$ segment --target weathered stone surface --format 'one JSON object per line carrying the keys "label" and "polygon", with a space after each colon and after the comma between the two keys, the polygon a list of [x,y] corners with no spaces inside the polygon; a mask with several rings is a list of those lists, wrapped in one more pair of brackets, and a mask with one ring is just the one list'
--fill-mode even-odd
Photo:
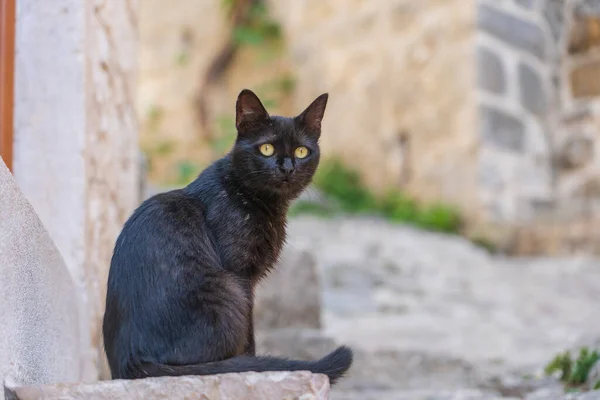
{"label": "weathered stone surface", "polygon": [[59,252],[31,206],[17,187],[9,171],[0,158],[0,382],[7,378],[22,384],[37,384],[58,381],[74,381],[82,379],[86,368],[90,368],[91,360],[85,358],[87,348],[82,347],[81,337],[87,337],[87,332],[80,332],[80,315],[81,296]]}
{"label": "weathered stone surface", "polygon": [[506,75],[503,61],[496,53],[489,49],[481,47],[477,47],[477,59],[478,67],[477,69],[478,85],[481,88],[496,94],[501,94],[506,92]]}
{"label": "weathered stone surface", "polygon": [[537,390],[532,393],[528,394],[525,398],[527,400],[561,400],[565,399],[565,391],[563,387],[557,386],[559,387],[542,388]]}
{"label": "weathered stone surface", "polygon": [[525,397],[525,400],[600,400],[600,391],[580,392],[566,393],[564,387],[554,387],[552,388],[546,388],[540,389],[532,393]]}
{"label": "weathered stone surface", "polygon": [[579,0],[575,2],[575,14],[580,17],[583,16],[600,17],[600,1],[596,0]]}
{"label": "weathered stone surface", "polygon": [[580,64],[574,67],[570,74],[570,84],[572,96],[575,98],[588,98],[600,96],[600,60]]}
{"label": "weathered stone surface", "polygon": [[544,19],[545,19],[552,36],[552,41],[549,42],[549,45],[553,45],[555,46],[560,43],[565,33],[564,25],[566,20],[565,13],[566,9],[564,0],[545,0],[542,8]]}
{"label": "weathered stone surface", "polygon": [[458,358],[445,354],[438,354],[434,355],[424,351],[400,350],[389,348],[372,351],[354,345],[355,353],[353,366],[342,380],[337,383],[332,390],[332,397],[336,398],[338,392],[382,390],[415,390],[427,388],[433,390],[455,390],[470,387],[474,387],[483,380],[473,365]]}
{"label": "weathered stone surface", "polygon": [[256,329],[271,329],[296,327],[317,328],[321,326],[320,310],[321,306],[321,289],[319,276],[314,258],[309,252],[295,250],[292,246],[287,246],[284,250],[278,266],[258,287],[255,294],[255,302],[254,317]]}
{"label": "weathered stone surface", "polygon": [[561,166],[565,169],[581,168],[593,160],[594,154],[594,143],[592,138],[574,134],[573,136],[567,139],[559,153],[559,157],[561,162]]}
{"label": "weathered stone surface", "polygon": [[516,400],[516,398],[502,396],[494,393],[476,389],[442,390],[430,390],[425,389],[421,390],[377,390],[350,392],[335,392],[335,398],[332,393],[332,400]]}
{"label": "weathered stone surface", "polygon": [[551,390],[563,391],[565,386],[557,379],[552,377],[536,378],[532,376],[525,377],[515,373],[499,376],[492,376],[489,380],[479,387],[491,390],[506,397],[513,397],[521,399],[526,397],[537,391],[542,390],[548,391]]}
{"label": "weathered stone surface", "polygon": [[500,8],[494,7],[487,4],[479,3],[477,10],[477,22],[480,29],[518,49],[522,50],[535,56],[541,59],[546,58],[545,41],[544,33],[542,29],[532,21],[523,19],[515,15],[510,14]]}
{"label": "weathered stone surface", "polygon": [[[469,375],[458,372],[473,370],[479,373],[489,370],[497,374],[518,369],[523,374],[537,372],[559,351],[577,346],[584,337],[600,337],[600,321],[597,317],[596,297],[600,289],[600,271],[596,258],[511,258],[494,257],[462,238],[425,232],[368,218],[328,220],[304,217],[293,219],[289,225],[289,242],[310,250],[327,277],[327,271],[341,264],[356,265],[355,269],[344,269],[343,273],[364,276],[359,269],[372,271],[384,279],[374,280],[363,290],[356,292],[353,278],[341,280],[342,286],[333,286],[334,280],[324,280],[324,313],[325,332],[339,343],[349,345],[357,350],[356,362],[350,373],[369,370],[361,367],[361,350],[380,357],[393,352],[422,354],[423,365],[436,365],[435,360],[453,360],[453,380],[438,379],[445,382],[458,382]],[[335,298],[327,294],[335,294],[356,308],[356,312],[340,315],[335,312]],[[439,375],[433,367],[424,367],[416,381],[434,383]],[[363,309],[364,302],[374,303],[375,308]],[[382,309],[378,306],[383,303],[388,306]],[[412,363],[405,362],[407,370]]]}
{"label": "weathered stone surface", "polygon": [[526,9],[530,9],[534,8],[539,0],[515,0],[515,3],[522,7]]}
{"label": "weathered stone surface", "polygon": [[596,391],[585,392],[581,393],[567,393],[565,396],[565,400],[600,400],[600,391],[596,390]]}
{"label": "weathered stone surface", "polygon": [[519,82],[519,91],[521,104],[525,109],[538,116],[543,116],[546,112],[548,101],[548,95],[545,89],[543,81],[538,71],[537,71],[527,64],[521,63],[518,68]]}
{"label": "weathered stone surface", "polygon": [[525,127],[522,121],[502,111],[486,106],[479,106],[480,131],[483,141],[499,148],[519,152],[524,151],[525,137]]}
{"label": "weathered stone surface", "polygon": [[302,372],[281,372],[228,374],[199,377],[190,376],[182,377],[151,378],[136,380],[119,380],[105,381],[89,384],[56,384],[47,386],[27,387],[10,387],[14,400],[43,400],[47,399],[80,400],[146,400],[171,399],[206,400],[239,400],[288,399],[311,400],[327,400],[329,391],[329,379],[324,375]]}
{"label": "weathered stone surface", "polygon": [[[221,80],[210,89],[209,113],[212,121],[231,118],[236,95],[242,87],[269,91],[268,97],[277,99],[277,105],[270,112],[287,114],[298,113],[321,92],[330,92],[321,140],[323,157],[339,155],[350,165],[360,170],[369,186],[378,190],[408,180],[412,194],[431,200],[442,198],[471,206],[476,200],[474,170],[476,141],[475,124],[474,58],[475,0],[375,0],[369,1],[325,0],[268,0],[268,10],[275,21],[280,24],[284,35],[284,50],[272,64],[256,63],[257,51],[245,45]],[[199,82],[227,36],[228,23],[218,2],[180,0],[180,7],[171,7],[162,0],[141,1],[140,25],[142,58],[137,111],[141,121],[141,143],[152,155],[151,179],[176,180],[177,162],[184,158],[205,166],[216,154],[202,139],[204,132],[198,125],[197,97],[201,88]],[[292,93],[280,97],[275,89],[282,71],[288,73],[295,85]],[[163,143],[172,145],[168,155],[158,154],[157,148]],[[179,55],[185,56],[185,63],[177,62]]]}
{"label": "weathered stone surface", "polygon": [[316,360],[321,358],[335,349],[336,345],[335,341],[320,330],[316,329],[307,329],[289,328],[287,329],[278,329],[267,331],[261,331],[257,332],[257,353],[303,360]]}
{"label": "weathered stone surface", "polygon": [[[89,351],[96,359],[96,363],[102,371],[103,352],[100,331],[100,324],[104,309],[105,291],[109,264],[115,240],[125,220],[137,205],[139,199],[136,116],[133,104],[137,64],[137,0],[110,1],[98,0],[87,2],[72,0],[58,0],[51,3],[37,0],[19,0],[17,20],[15,70],[15,113],[14,174],[19,186],[36,211],[64,259],[86,303]],[[90,379],[98,379],[97,371],[90,371]]]}
{"label": "weathered stone surface", "polygon": [[600,361],[597,361],[593,367],[591,369],[586,380],[586,387],[589,389],[597,389],[596,385],[600,384]]}
{"label": "weathered stone surface", "polygon": [[[569,54],[584,55],[588,54],[592,55],[594,49],[600,48],[600,33],[597,28],[600,23],[600,12],[594,12],[593,8],[584,7],[580,4],[575,7],[573,21],[569,26],[569,30],[566,34],[568,37],[568,48]],[[600,11],[600,2],[596,6]]]}

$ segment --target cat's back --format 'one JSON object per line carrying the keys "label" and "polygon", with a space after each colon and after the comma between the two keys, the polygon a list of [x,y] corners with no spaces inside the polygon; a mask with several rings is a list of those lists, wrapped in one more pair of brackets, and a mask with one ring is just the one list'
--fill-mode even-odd
{"label": "cat's back", "polygon": [[173,264],[179,258],[183,258],[190,254],[198,254],[214,260],[215,253],[211,247],[211,243],[205,220],[205,208],[199,200],[188,195],[181,189],[155,195],[143,202],[134,212],[125,224],[116,242],[111,263],[111,273],[142,271],[146,274],[157,267]]}
{"label": "cat's back", "polygon": [[120,241],[127,240],[131,235],[131,239],[139,240],[145,237],[150,237],[155,236],[160,237],[167,233],[177,231],[194,222],[201,222],[203,217],[204,207],[198,200],[188,195],[182,189],[179,189],[157,194],[144,201],[134,212],[127,221],[124,226],[120,236],[117,242],[117,246],[121,245]]}
{"label": "cat's back", "polygon": [[219,161],[202,172],[195,182],[196,193],[190,193],[187,187],[157,194],[145,200],[134,212],[126,222],[116,242],[111,265],[111,270],[123,265],[131,269],[133,264],[148,267],[152,264],[171,263],[178,257],[184,257],[190,254],[200,254],[204,256],[213,258],[215,254],[211,237],[207,224],[207,203],[221,190],[217,172]]}
{"label": "cat's back", "polygon": [[191,231],[201,231],[205,221],[207,208],[206,204],[214,196],[213,192],[218,191],[219,182],[216,176],[217,162],[201,173],[199,177],[194,181],[196,193],[190,193],[188,188],[177,189],[157,194],[145,200],[134,212],[126,222],[116,244],[116,248],[130,239],[138,241],[143,239],[171,237],[175,239],[183,239],[185,234],[189,239]]}

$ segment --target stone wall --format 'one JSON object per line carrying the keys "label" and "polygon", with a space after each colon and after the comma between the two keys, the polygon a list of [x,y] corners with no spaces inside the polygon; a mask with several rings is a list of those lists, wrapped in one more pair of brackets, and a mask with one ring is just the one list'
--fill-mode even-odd
{"label": "stone wall", "polygon": [[481,147],[478,179],[486,219],[502,224],[516,226],[519,230],[514,250],[518,252],[572,252],[584,249],[596,251],[585,237],[600,227],[593,215],[598,194],[594,192],[596,176],[599,172],[594,150],[598,136],[597,104],[600,97],[598,55],[600,40],[599,1],[498,1],[478,0],[477,69],[479,131]]}
{"label": "stone wall", "polygon": [[555,67],[562,44],[560,38],[555,36],[563,30],[558,21],[547,17],[561,15],[564,2],[508,1],[503,2],[480,0],[477,6],[478,24],[477,47],[479,132],[481,147],[479,166],[479,183],[487,219],[512,223],[522,219],[531,220],[534,216],[533,206],[553,201],[553,189],[551,134],[553,126],[550,116],[555,114],[559,107],[556,90],[553,86]]}
{"label": "stone wall", "polygon": [[476,208],[475,175],[473,166],[477,156],[473,83],[474,78],[473,51],[475,8],[473,1],[457,0],[441,1],[437,0],[415,1],[407,0],[381,1],[305,0],[271,1],[274,11],[284,27],[291,61],[297,75],[296,108],[300,108],[318,93],[329,91],[331,95],[323,125],[322,145],[327,155],[340,154],[348,164],[358,167],[369,184],[376,189],[392,186],[402,186],[421,198],[443,200]]}
{"label": "stone wall", "polygon": [[[324,122],[323,148],[326,155],[340,154],[349,164],[360,169],[368,182],[375,190],[390,185],[403,185],[419,196],[428,199],[443,198],[472,208],[476,202],[474,165],[477,151],[474,132],[473,47],[475,9],[472,0],[426,1],[398,0],[352,1],[336,0],[268,1],[270,13],[280,24],[284,35],[285,49],[275,62],[261,62],[251,50],[241,50],[222,80],[211,90],[209,107],[213,118],[232,116],[236,95],[243,88],[259,89],[275,75],[288,73],[295,79],[295,89],[289,101],[269,110],[284,113],[300,113],[319,93],[330,92],[330,98]],[[184,1],[176,8],[157,0],[148,0],[141,7],[141,66],[138,102],[142,142],[149,151],[169,148],[173,154],[187,156],[204,165],[210,161],[211,152],[201,140],[202,132],[197,123],[197,98],[201,79],[213,58],[226,39],[227,29],[224,13],[214,2]],[[152,164],[151,177],[170,179],[173,172],[165,172],[165,163],[158,157]],[[177,140],[177,146],[159,146]]]}
{"label": "stone wall", "polygon": [[19,189],[4,163],[0,157],[0,338],[0,381],[7,379],[16,384],[44,384],[60,381],[77,381],[85,379],[93,365],[88,353],[89,338],[86,332],[81,330],[81,325],[83,303],[74,278],[38,217]]}
{"label": "stone wall", "polygon": [[[425,201],[438,200],[459,205],[476,232],[481,225],[485,236],[500,232],[511,251],[538,252],[571,252],[586,246],[581,239],[600,227],[594,220],[598,168],[596,159],[600,62],[599,0],[459,0],[395,1],[287,0],[267,2],[271,13],[283,30],[285,49],[275,64],[262,65],[250,51],[241,51],[208,96],[211,118],[231,115],[235,97],[242,87],[258,88],[274,74],[288,71],[295,78],[295,88],[287,103],[275,112],[297,113],[321,92],[331,93],[321,142],[326,156],[339,155],[349,164],[358,168],[374,190],[396,185]],[[205,167],[216,155],[201,138],[203,133],[197,122],[196,100],[201,90],[201,78],[227,37],[228,28],[223,12],[212,2],[192,1],[175,10],[156,0],[144,4],[141,21],[142,71],[138,100],[143,142],[157,149],[169,149],[168,140],[175,138],[181,143],[176,151]],[[165,164],[154,161],[151,176],[157,178]],[[194,24],[200,18],[211,23]]]}
{"label": "stone wall", "polygon": [[115,239],[125,220],[139,201],[137,137],[136,117],[133,107],[137,41],[136,0],[119,1],[89,0],[84,1],[60,0],[50,2],[42,0],[17,0],[14,152],[14,173],[17,183],[36,211],[64,259],[85,302],[88,315],[82,322],[82,331],[89,332],[87,350],[95,360],[96,368],[86,376],[91,379],[97,378],[97,368],[103,369],[103,355],[100,330],[108,268]]}

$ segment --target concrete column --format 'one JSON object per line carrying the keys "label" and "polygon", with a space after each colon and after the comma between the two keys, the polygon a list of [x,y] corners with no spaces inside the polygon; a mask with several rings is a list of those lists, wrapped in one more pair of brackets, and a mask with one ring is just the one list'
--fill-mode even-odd
{"label": "concrete column", "polygon": [[123,223],[138,202],[137,128],[133,104],[137,45],[137,0],[52,0],[17,0],[14,174],[20,188],[31,203],[59,250],[85,301],[84,329],[90,333],[85,339],[94,365],[87,378],[106,377],[100,330],[104,305],[106,278],[114,241]]}

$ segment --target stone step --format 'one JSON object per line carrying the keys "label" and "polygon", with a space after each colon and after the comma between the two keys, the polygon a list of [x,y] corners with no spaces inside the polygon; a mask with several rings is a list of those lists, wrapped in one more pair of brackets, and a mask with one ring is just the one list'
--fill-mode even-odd
{"label": "stone step", "polygon": [[167,399],[206,400],[214,399],[225,400],[301,399],[306,400],[327,400],[329,392],[329,379],[324,375],[301,371],[297,372],[281,372],[226,374],[207,376],[164,377],[133,380],[114,380],[91,383],[63,383],[41,386],[18,386],[5,383],[5,395],[7,400],[39,400],[50,399],[73,400],[144,400]]}
{"label": "stone step", "polygon": [[532,400],[600,400],[600,391],[595,391],[576,393],[565,393],[563,389],[551,388],[539,390],[523,397],[505,397],[492,392],[488,392],[476,389],[445,390],[405,390],[379,391],[375,390],[369,391],[360,391],[348,392],[332,390],[329,400],[515,400],[519,399]]}
{"label": "stone step", "polygon": [[501,400],[512,400],[517,398],[502,397],[501,395],[476,389],[459,389],[457,390],[380,390],[358,391],[339,391],[333,390],[330,396],[330,400]]}

